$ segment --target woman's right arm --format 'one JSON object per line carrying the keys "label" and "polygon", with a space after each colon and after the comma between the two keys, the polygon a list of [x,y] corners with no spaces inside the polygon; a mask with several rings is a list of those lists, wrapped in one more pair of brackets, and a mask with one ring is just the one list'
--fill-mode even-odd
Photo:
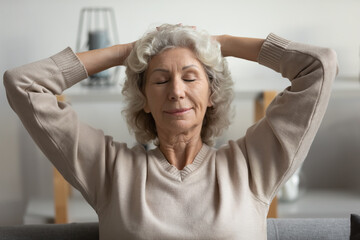
{"label": "woman's right arm", "polygon": [[99,49],[92,50],[84,52],[78,53],[77,54],[78,57],[83,64],[88,73],[89,76],[115,66],[119,66],[123,64],[126,58],[127,58],[131,51],[135,42],[132,43],[115,45],[110,47]]}
{"label": "woman's right arm", "polygon": [[54,165],[69,183],[79,190],[97,212],[106,203],[111,191],[111,184],[114,172],[112,170],[116,164],[118,155],[129,156],[129,150],[125,144],[115,143],[110,136],[105,136],[103,132],[80,121],[76,113],[67,102],[58,102],[56,95],[60,95],[65,90],[88,76],[87,72],[94,73],[114,64],[121,64],[126,55],[126,50],[122,58],[115,62],[116,51],[110,53],[111,48],[86,52],[78,55],[68,48],[51,57],[6,71],[4,75],[4,84],[9,104],[16,113],[33,139],[45,155]]}

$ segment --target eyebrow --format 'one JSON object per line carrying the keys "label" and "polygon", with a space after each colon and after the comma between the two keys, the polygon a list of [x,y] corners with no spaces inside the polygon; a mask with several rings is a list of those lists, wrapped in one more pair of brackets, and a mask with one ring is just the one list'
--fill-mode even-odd
{"label": "eyebrow", "polygon": [[183,70],[193,67],[197,68],[199,67],[193,64],[191,65],[185,66],[181,69]]}
{"label": "eyebrow", "polygon": [[[157,68],[153,70],[150,74],[150,75],[156,71],[164,72],[168,73],[170,71],[165,69],[159,68]],[[199,67],[193,64],[192,65],[188,65],[183,67],[182,70],[185,70],[192,67],[199,68]]]}

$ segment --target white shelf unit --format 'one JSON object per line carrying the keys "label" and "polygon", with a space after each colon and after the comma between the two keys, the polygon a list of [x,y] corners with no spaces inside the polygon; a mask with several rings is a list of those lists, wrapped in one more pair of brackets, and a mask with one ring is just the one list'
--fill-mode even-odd
{"label": "white shelf unit", "polygon": [[[123,97],[121,92],[122,88],[120,85],[110,86],[91,87],[83,86],[79,83],[69,89],[65,90],[64,94],[70,102],[91,102],[118,101],[122,101]],[[360,96],[360,80],[356,77],[339,77],[334,81],[333,88],[332,96],[336,97],[347,96]],[[283,91],[285,87],[290,83],[282,82],[278,84],[273,86],[267,85],[262,88],[258,86],[250,86],[235,90],[235,99],[253,99],[259,95],[262,91],[271,90],[279,91]]]}
{"label": "white shelf unit", "polygon": [[351,213],[360,213],[360,192],[358,193],[349,190],[333,189],[313,189],[303,192],[298,199],[292,202],[279,202],[278,207],[278,213],[280,218],[349,218]]}
{"label": "white shelf unit", "polygon": [[[34,198],[29,200],[24,217],[24,224],[43,224],[54,223],[54,202],[52,198],[46,198],[48,199],[40,198]],[[96,213],[84,199],[83,197],[79,196],[74,196],[69,198],[68,206],[69,210],[68,215],[69,213],[69,223],[74,222],[97,222],[98,218]]]}
{"label": "white shelf unit", "polygon": [[[338,190],[321,189],[317,190],[307,190],[297,201],[289,203],[279,202],[278,209],[279,217],[285,218],[302,217],[348,217],[350,213],[355,213],[360,211],[360,195],[350,191]],[[79,84],[63,92],[67,100],[74,103],[91,102],[117,102],[123,100],[120,86],[100,87],[95,88],[82,86]],[[54,220],[54,206],[53,199],[31,199],[28,205],[24,219],[24,224],[37,223],[48,223]],[[69,218],[70,222],[92,222],[97,221],[97,215],[81,196],[77,198],[70,198],[69,203]],[[335,80],[333,87],[332,97],[360,97],[360,80],[356,77],[340,77]],[[268,87],[264,89],[260,89],[256,87],[237,90],[235,93],[235,99],[239,100],[244,99],[244,100],[255,99],[263,90],[272,90],[283,91],[282,86],[275,86],[273,90]]]}

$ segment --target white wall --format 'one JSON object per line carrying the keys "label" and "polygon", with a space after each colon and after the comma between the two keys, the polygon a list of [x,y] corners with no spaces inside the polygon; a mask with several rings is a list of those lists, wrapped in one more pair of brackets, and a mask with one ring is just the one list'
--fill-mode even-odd
{"label": "white wall", "polygon": [[[330,47],[336,50],[339,58],[340,76],[358,76],[359,69],[360,23],[360,1],[352,0],[340,1],[336,0],[318,1],[307,0],[299,1],[290,0],[254,1],[224,0],[220,1],[194,0],[173,1],[163,0],[159,1],[135,0],[112,1],[108,0],[99,1],[81,0],[74,1],[66,0],[58,1],[36,0],[0,0],[0,74],[2,75],[6,69],[47,57],[68,46],[75,47],[80,9],[85,6],[109,6],[115,9],[121,43],[137,40],[148,29],[163,23],[180,23],[193,25],[206,30],[212,34],[231,34],[240,36],[259,37],[264,38],[270,31],[292,40]],[[51,194],[51,185],[44,180],[52,176],[47,171],[51,167],[37,150],[15,115],[8,106],[3,85],[1,83],[0,91],[0,225],[21,223],[21,217],[27,198],[33,194],[47,195]],[[280,76],[258,65],[240,60],[229,59],[230,65],[237,89],[270,86],[283,86],[286,82],[276,79]],[[89,118],[92,109],[77,106],[83,119],[101,125],[101,120]],[[240,114],[236,125],[242,133],[251,122],[250,117],[242,118]],[[333,106],[334,116],[329,115],[328,124],[331,125],[331,119],[338,121],[336,112],[340,107],[345,113],[353,112],[337,104]],[[357,116],[344,128],[344,132],[353,133],[354,123],[359,120]],[[250,116],[251,105],[244,105],[243,116]],[[109,114],[118,107],[107,105],[104,110],[104,114]],[[317,156],[322,154],[313,147],[309,155]],[[322,139],[329,139],[325,132],[316,139],[320,143]],[[115,114],[111,126],[116,126],[119,115]],[[359,136],[355,134],[355,142],[359,143]],[[334,154],[331,150],[327,157],[331,158]],[[332,130],[331,126],[326,132]]]}

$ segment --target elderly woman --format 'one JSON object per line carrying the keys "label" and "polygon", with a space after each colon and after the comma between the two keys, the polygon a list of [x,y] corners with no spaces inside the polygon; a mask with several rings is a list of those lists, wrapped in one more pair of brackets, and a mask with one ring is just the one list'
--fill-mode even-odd
{"label": "elderly woman", "polygon": [[[113,46],[108,48],[75,54],[68,48],[49,58],[7,71],[3,77],[10,105],[18,115],[34,140],[48,158],[70,183],[79,190],[98,215],[100,239],[266,239],[266,218],[270,204],[279,189],[301,164],[306,156],[324,115],[337,69],[336,54],[332,50],[292,42],[271,34],[264,40],[223,35],[211,37],[206,33],[187,26],[173,25],[163,25],[134,43]],[[110,137],[80,121],[69,104],[57,101],[55,96],[90,75],[117,65],[125,65],[127,78],[123,90],[128,105],[124,111],[129,125],[139,143],[154,141],[157,148],[147,151],[140,145],[130,148],[125,144],[116,142]],[[211,147],[213,141],[229,124],[229,108],[232,98],[232,82],[225,59],[228,56],[255,61],[278,72],[290,80],[291,85],[278,95],[268,108],[265,117],[247,130],[246,135],[218,149]]]}

